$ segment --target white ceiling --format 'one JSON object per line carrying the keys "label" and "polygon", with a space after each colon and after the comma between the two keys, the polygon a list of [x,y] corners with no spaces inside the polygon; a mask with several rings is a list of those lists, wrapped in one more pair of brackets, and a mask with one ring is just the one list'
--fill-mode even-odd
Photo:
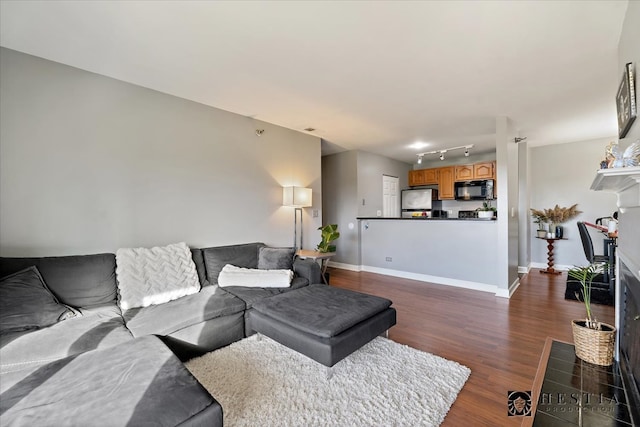
{"label": "white ceiling", "polygon": [[[323,154],[345,149],[360,149],[408,162],[416,161],[415,153],[474,143],[477,151],[494,150],[495,116],[509,116],[531,145],[560,143],[616,136],[617,128],[614,99],[618,80],[617,46],[628,1],[504,1],[392,1],[293,2],[153,1],[0,1],[0,42],[2,46],[297,130],[311,127],[323,139]],[[407,147],[416,140],[430,145],[419,150]]]}

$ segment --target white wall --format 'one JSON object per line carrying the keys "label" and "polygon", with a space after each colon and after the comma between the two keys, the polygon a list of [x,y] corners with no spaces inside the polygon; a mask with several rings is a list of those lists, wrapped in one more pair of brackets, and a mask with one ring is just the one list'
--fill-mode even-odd
{"label": "white wall", "polygon": [[519,146],[513,141],[517,134],[513,123],[508,117],[496,117],[496,150],[497,210],[498,214],[497,221],[497,274],[498,278],[497,283],[504,293],[508,288],[511,293],[519,282],[518,271],[518,248],[519,230],[518,226],[519,172]]}
{"label": "white wall", "polygon": [[499,292],[497,260],[498,256],[496,234],[497,221],[413,220],[374,219],[361,221],[362,259],[362,270],[383,274],[486,291],[506,296],[506,291]]}
{"label": "white wall", "polygon": [[[349,151],[322,157],[323,217],[325,224],[337,224],[341,236],[335,243],[338,251],[332,261],[352,265],[359,265],[359,240],[357,224],[358,209],[357,184],[357,151]],[[349,229],[349,224],[354,224],[353,228]]]}
{"label": "white wall", "polygon": [[[358,216],[363,217],[376,217],[378,210],[383,211],[383,192],[382,175],[394,176],[399,178],[399,190],[403,189],[408,187],[408,173],[412,165],[375,154],[362,151],[357,151],[357,178],[358,200]],[[400,202],[400,193],[398,199]]]}
{"label": "white wall", "polygon": [[[293,242],[293,210],[282,206],[282,185],[299,185],[313,188],[314,209],[321,207],[321,183],[320,142],[318,138],[77,69],[5,49],[0,50],[0,254],[4,256],[51,255],[113,251],[120,247],[160,245],[183,240],[194,247],[260,241],[273,245],[291,246]],[[311,218],[312,208],[305,210],[305,247],[314,247],[321,238],[316,230],[322,218]],[[260,138],[254,133],[257,128],[266,130]]]}
{"label": "white wall", "polygon": [[[586,260],[576,224],[577,220],[595,222],[596,218],[609,216],[617,209],[615,194],[591,191],[590,187],[598,170],[600,161],[604,158],[606,145],[615,138],[610,138],[564,144],[534,147],[530,148],[531,164],[531,198],[530,207],[537,209],[552,208],[557,204],[563,208],[578,203],[578,207],[583,213],[576,218],[563,224],[564,236],[569,240],[557,242],[555,246],[555,264],[561,267],[570,267],[574,265],[586,265]],[[546,240],[531,238],[531,261],[534,266],[546,266],[547,258]],[[594,232],[592,236],[596,253],[602,254],[603,250],[600,237]],[[531,233],[535,233],[535,227],[531,227]]]}

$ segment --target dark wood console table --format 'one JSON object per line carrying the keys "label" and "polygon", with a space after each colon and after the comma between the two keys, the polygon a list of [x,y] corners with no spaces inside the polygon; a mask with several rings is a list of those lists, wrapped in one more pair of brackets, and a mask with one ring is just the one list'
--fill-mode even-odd
{"label": "dark wood console table", "polygon": [[557,275],[561,274],[561,271],[555,270],[554,267],[554,253],[553,255],[555,241],[560,240],[567,240],[563,238],[547,238],[535,237],[539,239],[546,240],[548,244],[547,247],[548,253],[547,251],[548,258],[547,269],[541,270],[540,269],[540,273],[548,274]]}

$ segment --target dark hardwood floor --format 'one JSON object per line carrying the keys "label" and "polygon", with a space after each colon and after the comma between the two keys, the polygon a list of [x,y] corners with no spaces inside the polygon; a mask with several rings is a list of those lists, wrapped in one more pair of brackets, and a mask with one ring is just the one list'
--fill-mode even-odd
{"label": "dark hardwood floor", "polygon": [[[397,325],[390,330],[389,337],[397,342],[456,361],[470,368],[472,373],[446,418],[443,426],[512,426],[521,425],[522,417],[507,417],[507,390],[531,390],[546,336],[572,343],[571,320],[585,317],[583,304],[577,301],[564,299],[566,272],[559,276],[544,275],[535,269],[521,278],[521,284],[510,300],[488,293],[363,272],[353,272],[334,268],[330,270],[330,285],[382,296],[392,300],[397,312]],[[614,324],[614,310],[612,306],[592,305],[596,319],[610,324]]]}

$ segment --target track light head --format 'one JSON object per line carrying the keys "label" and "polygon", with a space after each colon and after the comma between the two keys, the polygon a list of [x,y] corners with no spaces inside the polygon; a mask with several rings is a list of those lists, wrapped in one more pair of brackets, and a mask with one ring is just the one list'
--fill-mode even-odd
{"label": "track light head", "polygon": [[440,160],[444,160],[445,156],[444,158],[444,152],[440,152],[439,160],[440,158]]}
{"label": "track light head", "polygon": [[469,157],[470,153],[469,154],[469,149],[467,148],[466,147],[464,153],[465,157]]}
{"label": "track light head", "polygon": [[420,164],[421,164],[423,159],[423,155],[418,155],[418,158],[417,163]]}

